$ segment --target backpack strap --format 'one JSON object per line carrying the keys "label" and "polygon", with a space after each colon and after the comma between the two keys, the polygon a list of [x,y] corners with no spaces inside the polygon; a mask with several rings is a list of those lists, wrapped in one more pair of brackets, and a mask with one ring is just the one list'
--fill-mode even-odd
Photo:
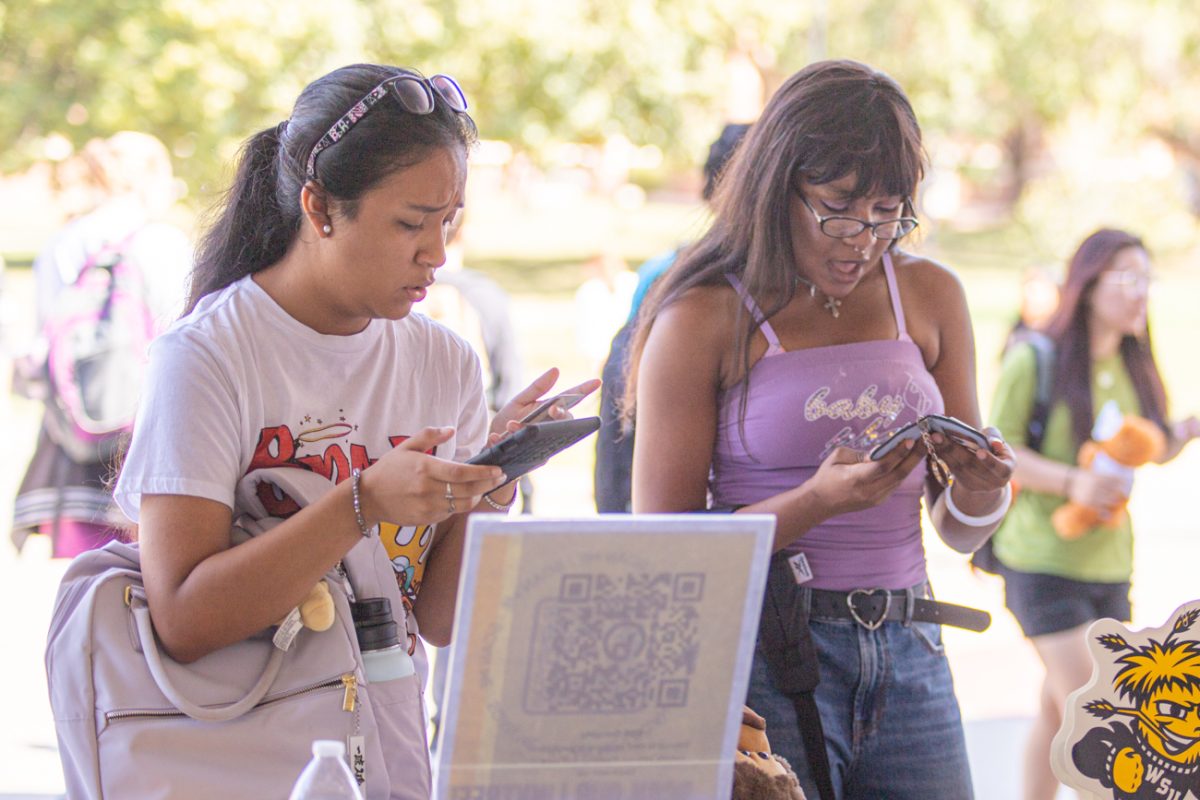
{"label": "backpack strap", "polygon": [[809,627],[809,612],[795,590],[795,579],[785,551],[773,554],[770,564],[759,630],[759,651],[766,661],[775,689],[792,700],[803,742],[810,775],[816,785],[819,800],[836,800],[821,719],[814,692],[820,680],[818,658]]}
{"label": "backpack strap", "polygon": [[1033,404],[1026,432],[1026,447],[1035,452],[1040,452],[1042,447],[1049,414],[1055,355],[1053,341],[1043,333],[1031,333],[1026,337],[1035,355],[1036,385]]}
{"label": "backpack strap", "polygon": [[162,662],[143,588],[132,585],[128,589],[128,602],[133,615],[146,663],[160,691],[177,709],[193,719],[206,722],[220,722],[232,720],[244,714],[257,705],[268,692],[281,668],[285,654],[284,650],[274,647],[268,660],[254,686],[238,701],[219,707],[209,707],[197,705],[183,696],[170,679]]}
{"label": "backpack strap", "polygon": [[78,284],[85,280],[85,273],[91,268],[101,264],[106,259],[113,257],[114,262],[119,262],[119,257],[130,245],[142,229],[139,226],[116,242],[107,242],[96,251],[88,255],[81,267],[73,283]]}

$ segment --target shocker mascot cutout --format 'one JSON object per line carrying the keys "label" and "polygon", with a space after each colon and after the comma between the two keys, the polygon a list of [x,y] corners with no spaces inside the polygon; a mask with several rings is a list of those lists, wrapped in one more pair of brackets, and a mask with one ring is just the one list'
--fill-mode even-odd
{"label": "shocker mascot cutout", "polygon": [[1200,600],[1177,609],[1168,626],[1134,633],[1112,619],[1099,620],[1089,628],[1088,639],[1095,665],[1092,682],[1069,696],[1062,726],[1053,744],[1051,761],[1061,782],[1096,798],[1174,800],[1200,799],[1200,626]]}

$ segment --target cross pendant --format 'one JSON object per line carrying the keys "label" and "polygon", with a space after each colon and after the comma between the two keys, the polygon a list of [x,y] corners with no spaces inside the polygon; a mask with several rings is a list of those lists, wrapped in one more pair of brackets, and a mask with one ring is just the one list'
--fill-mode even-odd
{"label": "cross pendant", "polygon": [[827,296],[827,298],[824,307],[835,319],[839,317],[840,311],[841,300]]}

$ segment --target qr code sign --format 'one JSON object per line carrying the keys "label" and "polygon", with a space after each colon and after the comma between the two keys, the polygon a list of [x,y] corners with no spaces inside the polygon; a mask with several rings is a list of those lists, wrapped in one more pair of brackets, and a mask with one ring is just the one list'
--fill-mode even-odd
{"label": "qr code sign", "polygon": [[700,573],[673,573],[613,575],[576,573],[562,576],[558,597],[545,599],[538,604],[524,696],[524,710],[536,714],[628,713],[654,707],[681,707],[687,704],[689,684],[697,663],[699,651],[699,604],[704,598],[704,575]]}

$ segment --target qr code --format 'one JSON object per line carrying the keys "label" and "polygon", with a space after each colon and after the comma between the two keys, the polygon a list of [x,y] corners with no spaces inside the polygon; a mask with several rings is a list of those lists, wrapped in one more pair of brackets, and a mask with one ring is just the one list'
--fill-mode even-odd
{"label": "qr code", "polygon": [[537,606],[524,698],[525,711],[535,714],[626,713],[654,707],[686,707],[689,687],[699,656],[699,603],[704,599],[704,573],[627,574],[623,577],[599,573],[563,575],[557,597],[544,599]]}

